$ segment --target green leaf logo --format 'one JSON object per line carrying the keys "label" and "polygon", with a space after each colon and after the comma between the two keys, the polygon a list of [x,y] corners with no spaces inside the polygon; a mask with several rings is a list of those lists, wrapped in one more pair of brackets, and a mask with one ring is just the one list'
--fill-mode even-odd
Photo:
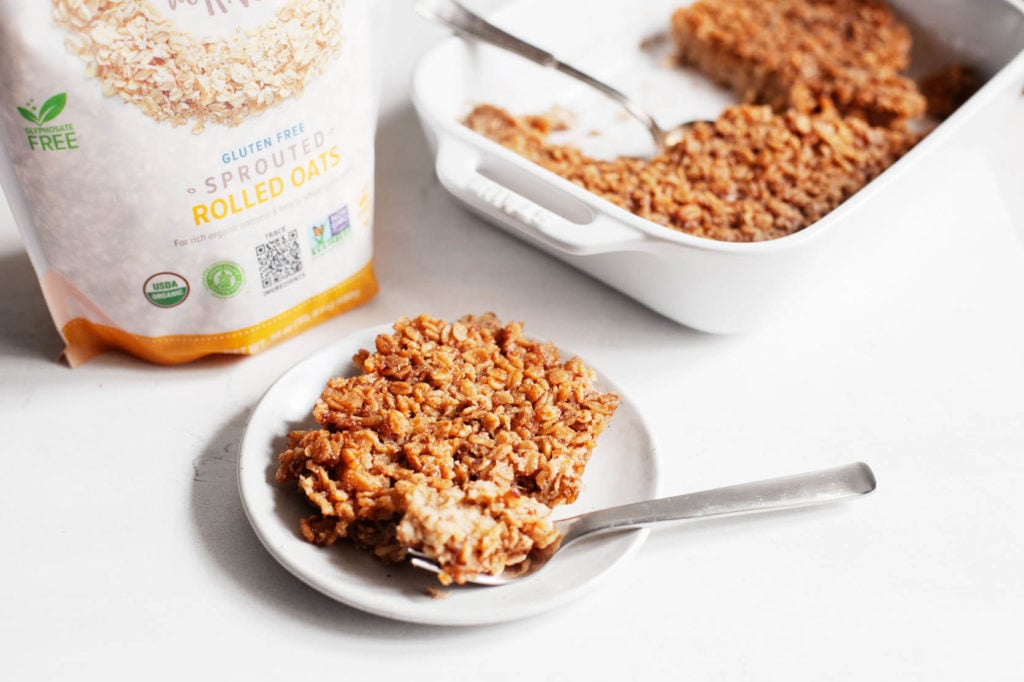
{"label": "green leaf logo", "polygon": [[23,118],[36,125],[41,125],[54,119],[62,112],[65,107],[67,98],[66,93],[59,93],[46,100],[39,109],[37,114],[36,107],[31,99],[24,107],[16,107]]}
{"label": "green leaf logo", "polygon": [[38,118],[38,124],[45,123],[54,119],[62,112],[66,104],[66,93],[60,93],[47,99],[40,108]]}
{"label": "green leaf logo", "polygon": [[23,107],[17,107],[18,111],[25,119],[34,124],[39,125],[39,121],[35,114],[31,111]]}

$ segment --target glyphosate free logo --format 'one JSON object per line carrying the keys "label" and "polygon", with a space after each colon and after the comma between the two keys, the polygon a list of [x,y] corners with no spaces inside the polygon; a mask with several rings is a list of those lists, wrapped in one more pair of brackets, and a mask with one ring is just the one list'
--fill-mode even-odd
{"label": "glyphosate free logo", "polygon": [[78,149],[78,142],[73,124],[68,122],[63,123],[55,121],[63,112],[67,102],[67,93],[58,93],[48,98],[39,105],[32,98],[22,106],[17,107],[18,112],[27,121],[33,125],[25,128],[28,143],[31,150],[38,152],[57,152]]}

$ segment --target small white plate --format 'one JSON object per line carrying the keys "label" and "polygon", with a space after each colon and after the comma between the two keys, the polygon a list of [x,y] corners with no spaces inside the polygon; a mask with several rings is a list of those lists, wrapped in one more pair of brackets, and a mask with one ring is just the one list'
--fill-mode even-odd
{"label": "small white plate", "polygon": [[[428,597],[427,587],[442,587],[433,575],[405,564],[387,565],[342,541],[326,549],[306,542],[298,535],[299,520],[311,511],[294,486],[281,486],[275,482],[277,455],[285,449],[289,430],[314,427],[311,408],[330,377],[355,374],[350,358],[361,348],[373,349],[375,335],[391,331],[387,325],[354,333],[298,363],[273,384],[253,410],[241,442],[238,461],[238,482],[243,505],[254,529],[269,552],[296,577],[335,600],[373,614],[409,622],[450,625],[477,625],[518,619],[555,608],[581,596],[618,563],[637,551],[647,536],[647,530],[635,530],[581,541],[560,553],[543,571],[518,583],[499,587],[466,586],[446,589],[446,598]],[[658,496],[658,470],[655,451],[648,429],[635,405],[600,372],[596,384],[601,389],[615,391],[624,397],[608,429],[601,436],[584,475],[582,493],[574,504],[556,509],[558,518]],[[572,357],[563,350],[563,358]]]}

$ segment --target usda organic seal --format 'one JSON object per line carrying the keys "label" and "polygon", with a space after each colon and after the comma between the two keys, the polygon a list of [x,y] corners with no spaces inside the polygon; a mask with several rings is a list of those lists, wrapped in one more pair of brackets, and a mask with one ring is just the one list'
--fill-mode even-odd
{"label": "usda organic seal", "polygon": [[212,265],[204,272],[204,284],[211,293],[220,298],[230,298],[239,292],[244,281],[243,269],[238,264],[228,261],[223,261]]}
{"label": "usda organic seal", "polygon": [[147,300],[154,305],[161,308],[171,308],[180,304],[188,297],[190,290],[188,281],[182,276],[176,273],[168,272],[162,272],[153,275],[146,280],[143,287],[143,293]]}

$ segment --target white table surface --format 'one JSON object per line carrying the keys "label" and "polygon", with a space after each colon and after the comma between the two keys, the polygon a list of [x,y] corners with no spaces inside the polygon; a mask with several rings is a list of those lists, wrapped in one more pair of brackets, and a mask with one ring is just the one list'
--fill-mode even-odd
{"label": "white table surface", "polygon": [[[73,371],[55,360],[62,348],[8,210],[0,205],[0,426],[3,474],[0,478],[0,678],[7,680],[179,679],[440,679],[1019,680],[1024,673],[1024,109],[1018,107],[995,138],[943,149],[900,183],[906,200],[872,207],[870,237],[851,238],[827,276],[761,332],[720,338],[686,330],[469,215],[439,187],[406,91],[416,57],[443,36],[398,0],[391,2],[379,135],[375,261],[382,288],[373,302],[252,358],[207,360],[167,369],[109,353]],[[662,458],[663,492],[675,493],[864,459],[876,470],[877,493],[841,507],[659,530],[594,592],[559,611],[504,625],[475,628],[430,627],[387,621],[337,604],[292,577],[262,548],[243,514],[236,483],[236,450],[247,416],[266,387],[293,363],[350,331],[425,311],[448,318],[486,310],[526,322],[526,331],[571,347],[613,376],[646,414]]]}

